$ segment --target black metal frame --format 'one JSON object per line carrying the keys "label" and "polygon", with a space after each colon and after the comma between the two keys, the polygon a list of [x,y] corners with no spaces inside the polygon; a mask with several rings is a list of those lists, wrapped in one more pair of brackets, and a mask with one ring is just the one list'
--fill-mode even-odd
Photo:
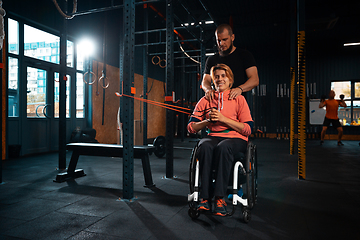
{"label": "black metal frame", "polygon": [[[123,145],[111,144],[85,143],[71,143],[67,145],[67,150],[72,151],[72,155],[70,161],[67,172],[61,173],[56,176],[55,182],[62,182],[79,177],[85,176],[84,170],[80,169],[76,169],[79,157],[82,155],[93,156],[116,157],[124,158],[123,159],[124,162],[127,152]],[[143,174],[144,172],[145,187],[151,187],[156,185],[153,182],[150,165],[149,156],[151,154],[155,151],[155,146],[134,146],[133,150],[134,154],[134,158],[142,159]],[[130,189],[123,187],[123,192],[124,192]],[[131,199],[130,197],[125,199]]]}
{"label": "black metal frame", "polygon": [[[134,98],[127,98],[123,97],[120,102],[121,106],[121,112],[123,127],[123,145],[124,149],[123,164],[123,198],[128,199],[132,199],[134,194],[133,184],[134,180],[133,172],[134,162],[134,147],[133,142],[134,116],[133,114]],[[133,87],[134,77],[134,60],[134,52],[135,48],[134,44],[135,36],[135,0],[124,0],[123,18],[125,19],[123,27],[124,35],[123,57],[122,66],[127,71],[121,71],[120,75],[122,76],[121,81],[123,88],[123,93],[127,95],[131,95],[131,88]]]}

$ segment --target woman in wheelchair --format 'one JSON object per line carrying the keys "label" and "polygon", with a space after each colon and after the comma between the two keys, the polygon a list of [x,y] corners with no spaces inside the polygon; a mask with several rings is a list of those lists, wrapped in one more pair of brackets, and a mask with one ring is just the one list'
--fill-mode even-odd
{"label": "woman in wheelchair", "polygon": [[[212,211],[212,200],[214,195],[214,207],[213,214],[223,216],[227,215],[226,204],[224,199],[229,181],[230,173],[234,163],[234,157],[233,153],[240,151],[245,153],[247,148],[248,137],[251,133],[253,122],[248,105],[245,99],[242,95],[236,97],[235,99],[229,100],[229,95],[234,79],[231,69],[226,64],[219,64],[211,68],[211,77],[216,91],[212,100],[208,101],[205,97],[201,98],[197,104],[189,121],[187,128],[190,133],[195,133],[207,127],[208,135],[200,140],[196,154],[200,164],[201,186],[201,193],[202,200],[198,207],[198,210]],[[212,176],[213,168],[215,171],[215,185],[213,186]]]}

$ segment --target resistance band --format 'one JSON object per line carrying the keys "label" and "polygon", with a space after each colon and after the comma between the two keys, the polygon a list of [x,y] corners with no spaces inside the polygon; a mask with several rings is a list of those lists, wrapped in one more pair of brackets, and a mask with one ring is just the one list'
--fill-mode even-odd
{"label": "resistance band", "polygon": [[167,109],[172,110],[189,115],[191,114],[191,113],[180,110],[181,109],[189,111],[191,111],[190,109],[178,106],[176,106],[169,104],[158,102],[151,100],[140,98],[124,94],[121,94],[117,92],[115,92],[116,96],[121,97],[128,97],[144,102],[152,104],[158,106],[163,107]]}
{"label": "resistance band", "polygon": [[195,115],[188,112],[183,111],[181,110],[191,111],[191,109],[186,108],[169,104],[158,102],[152,100],[140,98],[137,97],[124,94],[121,94],[117,92],[115,92],[115,95],[119,97],[129,97],[134,99],[161,107],[171,110],[175,111],[189,115],[200,117],[204,116],[205,115],[209,112],[210,112],[213,107],[208,108],[201,111],[196,111],[199,112],[205,112],[201,115]]}

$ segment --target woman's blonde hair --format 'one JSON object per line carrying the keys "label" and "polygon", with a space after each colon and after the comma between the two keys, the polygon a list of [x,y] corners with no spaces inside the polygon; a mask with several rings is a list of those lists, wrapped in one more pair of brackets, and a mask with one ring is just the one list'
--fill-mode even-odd
{"label": "woman's blonde hair", "polygon": [[234,76],[232,71],[229,66],[228,66],[225,64],[218,64],[214,66],[213,66],[210,71],[210,75],[214,84],[216,83],[214,82],[215,76],[215,71],[218,70],[224,70],[226,75],[229,80],[230,84],[230,88],[231,88],[234,82]]}

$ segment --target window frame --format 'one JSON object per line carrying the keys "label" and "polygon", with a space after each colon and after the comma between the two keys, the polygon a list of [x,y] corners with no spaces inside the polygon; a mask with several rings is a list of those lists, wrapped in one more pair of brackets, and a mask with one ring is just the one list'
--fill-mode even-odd
{"label": "window frame", "polygon": [[[57,56],[57,60],[54,62],[50,61],[52,56],[44,56],[43,59],[26,56],[26,51],[34,51],[32,50],[26,50],[24,41],[25,39],[25,30],[24,32],[25,25],[55,36],[60,38],[60,32],[43,25],[30,22],[23,19],[15,15],[11,14],[6,17],[5,22],[5,28],[7,32],[9,25],[9,20],[13,21],[18,25],[17,32],[17,44],[18,48],[16,53],[10,52],[10,47],[7,48],[6,52],[6,56],[8,59],[11,58],[17,59],[18,63],[18,77],[19,78],[25,61],[28,61],[28,59],[34,59],[30,61],[39,62],[47,66],[60,66],[60,55]],[[67,49],[66,64],[66,74],[73,77],[71,82],[77,82],[76,79],[77,73],[84,74],[85,72],[85,65],[79,69],[77,58],[78,53],[76,47],[80,43],[70,36],[67,36],[67,41],[66,45]],[[83,110],[83,115],[80,117],[76,116],[76,102],[77,100],[75,96],[69,104],[69,112],[70,118],[79,119],[85,119],[86,115],[86,106]],[[12,115],[10,116],[7,110],[7,116],[13,118],[21,118],[23,114],[21,109],[20,111],[19,109],[17,115]],[[51,44],[43,44],[44,52],[47,52]],[[24,95],[22,98],[19,93],[18,102],[24,101]],[[83,93],[84,98],[86,97],[85,90],[86,86],[84,84]],[[14,91],[12,90],[7,87],[7,91]],[[8,66],[6,70],[9,74],[9,70]],[[5,43],[9,46],[9,41]],[[18,88],[20,83],[18,78],[18,86]],[[72,92],[69,97],[72,98]],[[30,46],[30,42],[26,44]],[[19,104],[18,108],[22,105]],[[85,98],[83,102],[86,102]]]}
{"label": "window frame", "polygon": [[[349,105],[348,103],[346,108],[340,107],[339,108],[339,112],[344,111],[344,112],[349,111],[350,111],[350,122],[349,124],[346,120],[346,124],[342,126],[360,126],[360,114],[359,112],[359,117],[354,116],[354,108],[359,110],[360,112],[360,107],[354,107],[354,102],[356,102],[360,101],[360,95],[359,97],[355,97],[355,85],[357,82],[360,86],[360,79],[353,79],[351,80],[332,80],[330,84],[332,90],[334,90],[337,95],[338,97],[336,98],[339,98],[342,93],[338,93],[336,89],[335,91],[333,87],[333,83],[344,82],[349,82],[350,84],[350,98],[348,98],[344,99],[346,103],[349,102],[351,103]],[[339,120],[343,121],[345,120],[339,118]],[[347,115],[346,113],[345,116]]]}

